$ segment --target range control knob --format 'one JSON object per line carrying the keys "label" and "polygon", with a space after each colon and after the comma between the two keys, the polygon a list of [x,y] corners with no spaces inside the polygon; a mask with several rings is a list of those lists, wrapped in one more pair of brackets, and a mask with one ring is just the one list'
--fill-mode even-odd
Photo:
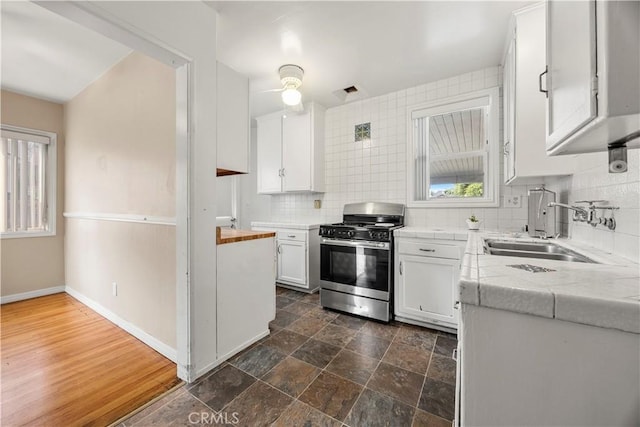
{"label": "range control knob", "polygon": [[352,230],[351,230],[347,232],[347,236],[350,238],[354,237],[355,236],[355,232]]}

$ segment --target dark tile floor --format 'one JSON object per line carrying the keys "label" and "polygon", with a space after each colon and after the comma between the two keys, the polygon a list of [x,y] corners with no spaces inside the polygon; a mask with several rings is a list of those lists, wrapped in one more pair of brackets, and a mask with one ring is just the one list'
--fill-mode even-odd
{"label": "dark tile floor", "polygon": [[384,324],[321,309],[318,294],[306,294],[277,287],[277,317],[271,324],[271,335],[237,355],[197,382],[178,389],[124,422],[123,426],[179,425],[300,426],[437,426],[450,426],[454,415],[455,365],[452,354],[457,342],[453,335],[400,323]]}

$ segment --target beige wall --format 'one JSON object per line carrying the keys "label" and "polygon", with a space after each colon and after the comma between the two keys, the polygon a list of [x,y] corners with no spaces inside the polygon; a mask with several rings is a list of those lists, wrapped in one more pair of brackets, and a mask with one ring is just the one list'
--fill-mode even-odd
{"label": "beige wall", "polygon": [[[65,212],[175,217],[175,70],[144,55],[132,53],[65,105],[66,156],[66,197]],[[65,244],[67,286],[101,305],[172,348],[176,348],[175,226],[67,218],[66,223],[67,234]],[[112,282],[118,284],[118,296],[112,296]]]}
{"label": "beige wall", "polygon": [[0,116],[2,123],[22,127],[57,133],[57,195],[56,236],[27,238],[3,239],[0,245],[1,280],[0,295],[5,296],[65,285],[64,260],[64,223],[62,215],[64,203],[64,160],[65,136],[63,130],[63,106],[58,104],[2,90]]}

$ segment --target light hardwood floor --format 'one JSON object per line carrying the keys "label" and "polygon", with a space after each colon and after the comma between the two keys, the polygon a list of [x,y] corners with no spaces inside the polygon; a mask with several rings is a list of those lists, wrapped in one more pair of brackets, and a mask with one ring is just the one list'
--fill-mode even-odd
{"label": "light hardwood floor", "polygon": [[105,426],[119,419],[179,383],[175,364],[68,295],[63,293],[1,306],[1,369],[0,374],[1,426],[39,425],[54,426]]}

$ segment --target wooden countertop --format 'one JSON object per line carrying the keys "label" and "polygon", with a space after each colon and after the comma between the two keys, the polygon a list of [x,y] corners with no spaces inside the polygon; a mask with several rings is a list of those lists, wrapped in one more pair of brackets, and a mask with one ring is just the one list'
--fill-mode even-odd
{"label": "wooden countertop", "polygon": [[226,228],[216,227],[216,242],[218,245],[222,244],[233,243],[242,241],[260,239],[273,237],[277,236],[275,232],[254,231],[248,230],[239,230]]}

